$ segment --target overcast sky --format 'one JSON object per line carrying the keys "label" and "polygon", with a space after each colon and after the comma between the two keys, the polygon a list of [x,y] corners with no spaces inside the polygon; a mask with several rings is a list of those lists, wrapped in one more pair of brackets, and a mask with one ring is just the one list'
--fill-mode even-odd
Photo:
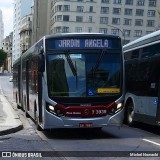
{"label": "overcast sky", "polygon": [[2,11],[4,26],[4,38],[10,34],[13,30],[13,14],[14,0],[0,0],[0,8]]}

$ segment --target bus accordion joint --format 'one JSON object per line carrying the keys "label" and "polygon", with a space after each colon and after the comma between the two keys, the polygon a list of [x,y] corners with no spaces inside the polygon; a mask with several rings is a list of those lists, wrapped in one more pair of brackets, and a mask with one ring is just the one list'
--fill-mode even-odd
{"label": "bus accordion joint", "polygon": [[47,104],[47,110],[51,113],[59,117],[65,116],[66,117],[81,117],[85,118],[94,117],[100,117],[108,115],[113,115],[121,110],[123,107],[122,103],[116,103],[115,102],[108,104],[104,105],[92,106],[65,106],[61,104],[57,104],[54,106]]}

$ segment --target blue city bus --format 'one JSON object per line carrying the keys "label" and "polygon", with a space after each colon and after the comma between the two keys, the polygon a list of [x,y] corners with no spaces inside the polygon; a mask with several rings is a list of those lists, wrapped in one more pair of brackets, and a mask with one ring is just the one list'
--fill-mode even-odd
{"label": "blue city bus", "polygon": [[45,36],[24,53],[13,65],[13,75],[14,95],[18,108],[24,110],[26,116],[34,119],[37,125],[37,129],[68,128],[100,128],[111,125],[119,126],[123,123],[124,111],[123,105],[124,93],[124,63],[122,51],[122,46],[120,37],[96,33],[66,33],[62,34],[58,34]]}

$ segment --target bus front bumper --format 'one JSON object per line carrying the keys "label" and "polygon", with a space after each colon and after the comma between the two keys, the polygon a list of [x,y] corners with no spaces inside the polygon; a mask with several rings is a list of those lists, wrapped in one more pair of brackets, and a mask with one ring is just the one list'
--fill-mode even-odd
{"label": "bus front bumper", "polygon": [[99,127],[116,126],[122,126],[124,117],[124,107],[123,109],[113,115],[109,115],[101,117],[85,118],[81,118],[63,117],[59,117],[55,116],[52,114],[48,112],[46,112],[44,126],[41,127],[44,129],[61,128],[95,128]]}

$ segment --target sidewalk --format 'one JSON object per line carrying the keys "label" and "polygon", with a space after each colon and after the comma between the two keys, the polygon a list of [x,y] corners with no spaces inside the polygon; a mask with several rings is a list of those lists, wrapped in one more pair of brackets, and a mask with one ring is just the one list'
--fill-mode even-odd
{"label": "sidewalk", "polygon": [[13,133],[22,129],[23,127],[22,123],[12,107],[5,97],[1,88],[0,86],[0,136],[8,134]]}

